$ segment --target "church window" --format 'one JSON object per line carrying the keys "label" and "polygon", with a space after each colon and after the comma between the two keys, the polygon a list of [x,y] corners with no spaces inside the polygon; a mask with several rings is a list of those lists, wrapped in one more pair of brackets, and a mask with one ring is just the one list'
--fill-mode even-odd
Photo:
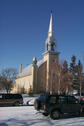
{"label": "church window", "polygon": [[57,60],[54,59],[52,59],[52,63],[53,63]]}
{"label": "church window", "polygon": [[55,45],[51,44],[51,50],[54,51],[54,46]]}
{"label": "church window", "polygon": [[30,81],[28,81],[28,88],[30,88]]}
{"label": "church window", "polygon": [[25,86],[25,79],[24,81],[24,88]]}

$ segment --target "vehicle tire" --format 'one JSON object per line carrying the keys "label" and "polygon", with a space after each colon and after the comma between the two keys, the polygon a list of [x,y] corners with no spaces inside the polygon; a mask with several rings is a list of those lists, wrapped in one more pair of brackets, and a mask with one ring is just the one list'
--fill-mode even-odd
{"label": "vehicle tire", "polygon": [[34,103],[34,106],[36,110],[39,110],[40,108],[40,102],[37,98]]}
{"label": "vehicle tire", "polygon": [[82,108],[80,112],[80,115],[84,116],[84,108]]}
{"label": "vehicle tire", "polygon": [[45,116],[48,116],[50,114],[46,113],[41,113]]}
{"label": "vehicle tire", "polygon": [[60,112],[58,110],[54,110],[50,113],[50,117],[55,120],[55,119],[59,119],[60,117]]}

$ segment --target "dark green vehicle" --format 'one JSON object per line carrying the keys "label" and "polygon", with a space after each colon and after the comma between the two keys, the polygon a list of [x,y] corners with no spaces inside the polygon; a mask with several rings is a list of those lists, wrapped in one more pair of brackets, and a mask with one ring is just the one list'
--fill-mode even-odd
{"label": "dark green vehicle", "polygon": [[75,113],[79,114],[83,113],[84,109],[84,104],[81,104],[80,101],[77,100],[74,96],[64,95],[42,95],[37,99],[35,101],[34,106],[36,110],[40,112],[44,115],[46,116],[51,115],[49,116],[53,119],[59,119],[61,114],[68,113],[72,113],[70,114]]}

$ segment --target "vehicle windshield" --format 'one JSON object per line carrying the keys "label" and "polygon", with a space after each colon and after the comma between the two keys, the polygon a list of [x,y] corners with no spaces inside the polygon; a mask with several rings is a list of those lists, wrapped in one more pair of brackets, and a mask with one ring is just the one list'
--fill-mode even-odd
{"label": "vehicle windshield", "polygon": [[50,97],[47,95],[40,95],[39,99],[40,101],[44,101],[44,102]]}

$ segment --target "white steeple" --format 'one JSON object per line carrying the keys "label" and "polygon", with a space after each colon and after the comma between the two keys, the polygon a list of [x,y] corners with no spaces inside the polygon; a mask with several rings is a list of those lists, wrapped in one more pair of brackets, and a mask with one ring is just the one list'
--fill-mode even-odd
{"label": "white steeple", "polygon": [[48,36],[51,36],[49,37],[53,36],[53,29],[52,16],[52,11],[51,13],[50,22],[49,27]]}
{"label": "white steeple", "polygon": [[52,13],[51,11],[50,21],[48,35],[48,37],[46,41],[46,51],[52,52],[56,52],[56,40],[54,36],[53,28],[52,17]]}

